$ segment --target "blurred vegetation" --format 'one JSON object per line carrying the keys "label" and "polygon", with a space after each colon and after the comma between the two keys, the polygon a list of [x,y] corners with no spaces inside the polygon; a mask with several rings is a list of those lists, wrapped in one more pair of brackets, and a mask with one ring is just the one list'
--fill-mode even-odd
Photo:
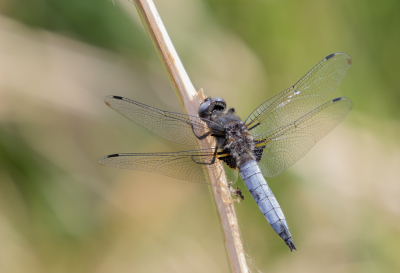
{"label": "blurred vegetation", "polygon": [[[180,111],[168,81],[132,4],[127,1],[89,0],[3,0],[0,4],[0,238],[0,272],[228,272],[221,236],[207,188],[152,174],[109,169],[97,165],[98,157],[117,152],[139,152],[172,151],[190,149],[164,141],[108,109],[102,101],[105,95],[122,95],[165,110]],[[400,2],[395,0],[339,1],[258,1],[192,0],[154,1],[187,70],[197,89],[203,87],[207,95],[224,97],[244,118],[263,101],[293,84],[327,54],[338,51],[348,52],[353,57],[353,65],[339,89],[332,95],[350,97],[355,107],[346,121],[323,140],[300,162],[276,178],[268,180],[287,217],[298,251],[292,254],[269,226],[246,190],[246,201],[237,206],[248,258],[263,272],[399,272],[400,212],[400,144],[398,136],[400,132],[400,86],[397,76],[400,72],[400,15]]]}
{"label": "blurred vegetation", "polygon": [[35,0],[31,1],[25,0],[9,1],[3,12],[4,15],[14,18],[34,28],[39,28],[77,39],[89,44],[118,52],[125,48],[133,52],[135,56],[145,59],[152,50],[149,44],[146,34],[140,30],[141,26],[137,24],[133,24],[128,16],[124,16],[116,12],[107,0],[103,1],[90,0],[86,1],[74,0],[69,1],[51,0]]}
{"label": "blurred vegetation", "polygon": [[[400,109],[398,105],[400,98],[400,83],[398,79],[400,55],[395,53],[400,43],[400,18],[398,14],[400,7],[400,2],[395,0],[382,2],[370,1],[258,1],[250,3],[246,1],[220,1],[206,0],[208,10],[223,27],[232,31],[244,40],[262,62],[266,69],[274,74],[283,74],[287,67],[298,65],[298,59],[307,56],[312,56],[316,53],[323,57],[328,52],[340,50],[348,52],[356,60],[355,65],[362,67],[367,71],[350,71],[353,75],[358,76],[357,84],[345,94],[352,98],[357,98],[357,109],[375,117],[400,118]],[[310,61],[310,65],[316,61]]]}

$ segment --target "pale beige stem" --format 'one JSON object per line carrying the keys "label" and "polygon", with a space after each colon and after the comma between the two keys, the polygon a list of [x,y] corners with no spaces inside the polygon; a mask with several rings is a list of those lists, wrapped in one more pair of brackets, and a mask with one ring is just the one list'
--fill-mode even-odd
{"label": "pale beige stem", "polygon": [[[197,92],[190,80],[176,52],[152,0],[133,0],[142,21],[150,37],[152,42],[182,107],[187,114],[197,116],[197,108],[204,99],[204,95],[202,91]],[[215,202],[223,233],[225,246],[231,270],[236,273],[249,272],[245,257],[236,215],[230,192],[227,187],[209,187]],[[227,182],[222,167],[219,171],[221,175],[218,181],[210,181],[213,183],[227,186]],[[198,143],[199,148],[210,148],[213,144],[211,140],[208,144]],[[209,169],[206,168],[207,173],[210,180],[215,179],[215,171],[211,174]]]}

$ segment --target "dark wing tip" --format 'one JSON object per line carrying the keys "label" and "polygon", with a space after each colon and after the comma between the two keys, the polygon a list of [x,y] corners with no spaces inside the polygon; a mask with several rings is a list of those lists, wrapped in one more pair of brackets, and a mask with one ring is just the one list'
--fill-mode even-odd
{"label": "dark wing tip", "polygon": [[120,96],[110,95],[108,97],[107,95],[104,99],[106,102],[112,99],[114,99],[123,100],[124,98]]}
{"label": "dark wing tip", "polygon": [[114,96],[110,95],[112,96],[108,96],[104,98],[104,101],[107,106],[111,108],[112,108],[111,106],[111,102],[113,99],[116,100],[124,100],[124,98],[120,96]]}
{"label": "dark wing tip", "polygon": [[112,98],[122,100],[123,98],[124,97],[118,96],[111,96]]}
{"label": "dark wing tip", "polygon": [[120,96],[110,95],[109,95],[105,97],[105,100],[114,99],[116,99],[123,100],[124,98]]}
{"label": "dark wing tip", "polygon": [[344,98],[340,97],[339,97],[334,99],[333,98],[332,102],[336,102],[341,100]]}
{"label": "dark wing tip", "polygon": [[120,96],[119,96],[109,95],[111,96],[106,96],[104,100],[106,105],[112,108],[110,103],[112,99],[114,99],[123,100],[124,98]]}
{"label": "dark wing tip", "polygon": [[102,165],[106,165],[104,164],[104,160],[105,160],[109,158],[118,157],[121,155],[117,154],[113,154],[109,155],[102,157],[98,160],[98,164]]}
{"label": "dark wing tip", "polygon": [[347,61],[348,65],[351,65],[352,64],[352,60],[350,56],[347,53],[343,52],[335,52],[337,53],[333,53],[325,57],[326,60],[328,60],[332,58],[337,55],[343,55],[347,56]]}
{"label": "dark wing tip", "polygon": [[347,102],[350,106],[350,110],[352,107],[352,102],[349,98],[345,97],[339,97],[332,100],[333,103],[340,101]]}
{"label": "dark wing tip", "polygon": [[291,253],[294,248],[294,250],[298,250],[297,249],[294,244],[292,238],[288,238],[290,239],[285,240],[285,242],[290,249]]}
{"label": "dark wing tip", "polygon": [[337,53],[333,53],[331,54],[327,56],[326,55],[326,60],[328,60],[335,56],[336,54]]}

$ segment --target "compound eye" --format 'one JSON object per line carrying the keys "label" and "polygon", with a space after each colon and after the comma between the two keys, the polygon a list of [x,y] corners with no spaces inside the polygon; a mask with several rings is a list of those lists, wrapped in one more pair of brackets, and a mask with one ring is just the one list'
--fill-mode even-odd
{"label": "compound eye", "polygon": [[219,97],[215,97],[217,98],[212,99],[213,104],[214,103],[216,102],[223,105],[225,109],[226,107],[226,103],[224,99]]}
{"label": "compound eye", "polygon": [[209,111],[210,103],[211,105],[211,101],[208,97],[200,106],[198,112],[199,117],[202,118],[206,118]]}
{"label": "compound eye", "polygon": [[213,98],[212,101],[214,102],[218,102],[223,103],[226,107],[226,103],[224,99],[220,97],[215,97],[217,98]]}
{"label": "compound eye", "polygon": [[224,99],[219,97],[217,97],[211,100],[211,104],[213,108],[212,110],[224,111],[226,108],[226,103]]}

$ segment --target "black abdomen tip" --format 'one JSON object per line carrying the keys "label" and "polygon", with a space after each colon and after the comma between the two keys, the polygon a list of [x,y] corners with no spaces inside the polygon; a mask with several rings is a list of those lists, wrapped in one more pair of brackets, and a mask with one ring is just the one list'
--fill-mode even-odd
{"label": "black abdomen tip", "polygon": [[289,246],[291,253],[294,248],[294,250],[298,250],[297,249],[294,244],[292,238],[288,238],[290,239],[285,240],[285,242],[288,246],[288,248]]}

